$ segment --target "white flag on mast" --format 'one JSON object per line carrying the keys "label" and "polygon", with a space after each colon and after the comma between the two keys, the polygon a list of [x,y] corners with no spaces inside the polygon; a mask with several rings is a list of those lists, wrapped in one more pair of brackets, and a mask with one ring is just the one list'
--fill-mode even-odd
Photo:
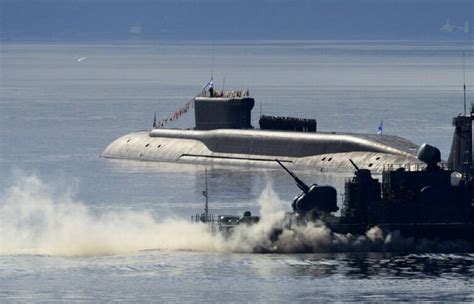
{"label": "white flag on mast", "polygon": [[203,90],[206,90],[213,87],[213,78],[211,77],[210,81],[204,85]]}

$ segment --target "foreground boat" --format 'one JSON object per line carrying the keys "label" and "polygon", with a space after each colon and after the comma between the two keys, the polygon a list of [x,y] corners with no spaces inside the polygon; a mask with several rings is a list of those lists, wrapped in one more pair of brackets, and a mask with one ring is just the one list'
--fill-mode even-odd
{"label": "foreground boat", "polygon": [[[417,159],[423,163],[416,166],[409,165],[394,167],[386,167],[381,176],[381,181],[373,178],[370,170],[362,168],[351,159],[349,161],[355,170],[354,177],[345,182],[344,199],[340,215],[335,214],[339,209],[337,202],[337,190],[331,186],[308,185],[303,182],[279,160],[275,160],[295,181],[302,192],[295,197],[292,206],[293,212],[287,214],[283,222],[273,227],[272,238],[276,241],[283,230],[291,231],[303,226],[316,225],[327,227],[331,232],[344,235],[364,235],[371,229],[376,227],[386,234],[397,233],[406,238],[440,241],[465,241],[472,247],[474,243],[474,192],[472,140],[472,122],[474,118],[474,111],[467,115],[460,115],[453,120],[455,132],[448,164],[441,164],[441,155],[439,149],[424,143],[417,151]],[[210,217],[206,214],[193,220],[210,223],[214,231],[220,231],[227,235],[232,234],[234,230],[243,225],[258,223],[259,219],[248,212],[241,216],[224,216]]]}

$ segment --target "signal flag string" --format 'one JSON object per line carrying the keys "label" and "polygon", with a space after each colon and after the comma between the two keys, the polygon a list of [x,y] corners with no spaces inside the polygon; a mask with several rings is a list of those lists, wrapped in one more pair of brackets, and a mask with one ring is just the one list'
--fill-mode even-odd
{"label": "signal flag string", "polygon": [[189,111],[189,109],[194,107],[194,97],[193,99],[189,101],[182,107],[178,110],[171,114],[168,118],[162,119],[157,122],[156,119],[156,113],[153,124],[153,128],[161,128],[173,121],[179,120],[178,119]]}
{"label": "signal flag string", "polygon": [[161,120],[157,122],[156,119],[156,112],[155,112],[153,124],[153,129],[157,128],[161,128],[168,124],[170,122],[172,122],[178,120],[178,119],[189,111],[189,109],[194,108],[194,102],[195,98],[204,94],[208,89],[213,88],[213,79],[211,76],[211,80],[208,83],[203,86],[202,92],[198,94],[195,96],[182,107],[178,110],[176,111],[167,118]]}

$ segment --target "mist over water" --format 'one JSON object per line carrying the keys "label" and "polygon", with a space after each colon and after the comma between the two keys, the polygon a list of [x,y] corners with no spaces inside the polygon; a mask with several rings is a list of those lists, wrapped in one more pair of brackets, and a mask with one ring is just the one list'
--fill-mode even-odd
{"label": "mist over water", "polygon": [[0,229],[2,236],[0,254],[39,254],[52,255],[95,256],[125,253],[148,249],[203,250],[213,250],[216,243],[203,225],[191,225],[190,221],[169,219],[159,222],[148,212],[142,211],[94,211],[83,203],[74,199],[73,192],[66,187],[59,190],[55,185],[45,184],[37,176],[18,174],[14,183],[6,192],[2,199],[0,207]]}

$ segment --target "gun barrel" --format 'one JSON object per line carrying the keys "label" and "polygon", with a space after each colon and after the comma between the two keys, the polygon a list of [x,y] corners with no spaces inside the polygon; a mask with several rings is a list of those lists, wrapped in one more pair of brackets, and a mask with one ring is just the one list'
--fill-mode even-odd
{"label": "gun barrel", "polygon": [[349,159],[350,163],[353,165],[357,172],[358,170],[359,172],[359,167],[351,160],[353,159]]}
{"label": "gun barrel", "polygon": [[288,168],[287,168],[277,159],[274,160],[289,174],[293,177],[294,177],[293,171],[292,173]]}
{"label": "gun barrel", "polygon": [[277,159],[274,160],[292,177],[295,181],[297,185],[303,192],[307,193],[309,190],[309,186],[307,185],[301,180],[291,171],[287,168]]}

